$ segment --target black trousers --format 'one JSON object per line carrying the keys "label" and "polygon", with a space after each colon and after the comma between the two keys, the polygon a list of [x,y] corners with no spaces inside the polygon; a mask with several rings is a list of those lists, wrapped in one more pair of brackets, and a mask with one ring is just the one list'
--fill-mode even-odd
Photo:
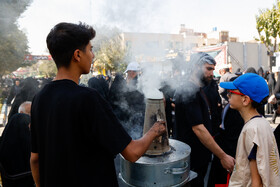
{"label": "black trousers", "polygon": [[191,170],[197,173],[198,176],[190,182],[191,186],[192,187],[204,187],[204,179],[207,172],[208,166],[209,163],[206,164],[199,168],[192,168]]}
{"label": "black trousers", "polygon": [[2,181],[3,187],[34,187],[35,185],[34,181],[33,180],[32,176],[30,176],[18,179],[19,180],[14,180],[6,179],[6,178],[2,176]]}

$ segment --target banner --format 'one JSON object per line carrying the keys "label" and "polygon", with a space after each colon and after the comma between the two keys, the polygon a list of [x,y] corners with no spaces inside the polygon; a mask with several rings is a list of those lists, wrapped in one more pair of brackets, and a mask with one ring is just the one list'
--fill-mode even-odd
{"label": "banner", "polygon": [[26,55],[25,57],[25,61],[30,61],[45,60],[52,60],[52,59],[51,55]]}

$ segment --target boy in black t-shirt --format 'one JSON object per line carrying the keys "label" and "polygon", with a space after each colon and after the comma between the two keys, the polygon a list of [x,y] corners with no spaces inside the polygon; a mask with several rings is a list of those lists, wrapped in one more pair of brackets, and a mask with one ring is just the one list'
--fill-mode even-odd
{"label": "boy in black t-shirt", "polygon": [[164,122],[156,122],[152,128],[139,140],[132,140],[122,127],[113,113],[111,108],[107,102],[93,89],[78,86],[78,82],[80,75],[89,73],[92,61],[94,57],[90,40],[94,38],[95,32],[92,27],[83,24],[59,23],[52,29],[47,38],[47,46],[56,64],[58,71],[54,81],[48,84],[34,97],[31,110],[31,135],[32,151],[30,160],[32,173],[36,186],[44,186],[48,187],[63,186],[118,186],[117,182],[113,160],[116,154],[120,153],[129,161],[134,162],[144,154],[153,140],[165,132],[165,127]]}

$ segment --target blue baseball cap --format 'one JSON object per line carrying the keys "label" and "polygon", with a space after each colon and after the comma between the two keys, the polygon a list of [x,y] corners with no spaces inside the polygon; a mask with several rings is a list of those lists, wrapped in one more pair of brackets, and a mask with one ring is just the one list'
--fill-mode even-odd
{"label": "blue baseball cap", "polygon": [[252,100],[258,103],[262,103],[261,102],[265,97],[269,96],[269,89],[267,84],[265,80],[260,76],[254,73],[248,73],[244,74],[239,77],[232,82],[222,82],[220,83],[220,87],[231,90],[239,89],[238,90],[245,95],[249,96]]}

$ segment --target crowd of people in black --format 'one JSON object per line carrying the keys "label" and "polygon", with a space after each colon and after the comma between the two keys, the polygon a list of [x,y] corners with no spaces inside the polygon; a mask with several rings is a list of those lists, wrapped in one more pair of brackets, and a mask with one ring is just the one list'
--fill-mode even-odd
{"label": "crowd of people in black", "polygon": [[[195,63],[195,69],[191,69],[191,65],[188,66],[190,72],[194,72],[194,74],[199,74],[199,68],[204,68],[205,64],[213,67],[207,67],[209,72],[215,68],[215,60],[205,53],[200,53],[196,56],[192,56],[192,61],[188,62],[183,62],[177,58],[172,61],[173,65],[173,71],[171,79],[175,79],[179,86],[175,88],[170,85],[167,80],[163,81],[160,89],[163,93],[165,101],[167,126],[170,138],[174,138],[182,141],[188,144],[192,147],[191,162],[191,169],[198,173],[198,177],[191,182],[193,186],[204,186],[204,178],[209,167],[209,163],[211,163],[208,185],[213,187],[217,184],[226,184],[233,169],[238,139],[245,122],[237,110],[231,108],[228,102],[228,91],[219,87],[219,82],[231,82],[243,74],[248,73],[258,74],[266,80],[270,91],[271,96],[274,92],[277,85],[273,74],[268,71],[264,72],[262,68],[259,68],[258,72],[252,67],[247,68],[244,72],[237,70],[236,73],[231,73],[229,67],[223,67],[220,71],[221,77],[217,78],[210,74],[207,78],[204,74],[201,78],[201,85],[193,86],[190,84],[195,84],[195,80],[188,83],[184,82],[186,78],[181,74],[184,69],[182,69],[180,63]],[[128,90],[126,81],[121,74],[117,74],[109,92],[109,101],[113,108],[116,115],[129,132],[135,128],[128,119],[138,114],[133,107],[143,106],[145,104],[143,96],[139,97],[142,91],[134,90],[138,93],[131,94]],[[274,116],[272,123],[276,121],[278,103],[270,104],[269,102],[266,106],[262,105],[257,108],[258,113],[265,117],[265,115],[269,114]],[[279,147],[279,128],[277,128],[274,133]],[[136,111],[144,111],[145,107],[141,107]],[[139,124],[143,126],[143,118],[136,117],[142,120]],[[206,142],[211,142],[212,136],[214,141],[208,145]],[[132,101],[140,101],[138,104]],[[199,135],[199,131],[205,132]],[[136,67],[135,72],[139,72]],[[196,77],[192,73],[191,77]],[[135,87],[137,82],[135,77]],[[195,129],[200,126],[201,129]],[[130,94],[128,98],[126,94]],[[130,100],[131,97],[135,98]]]}
{"label": "crowd of people in black", "polygon": [[[114,77],[99,75],[88,80],[88,85],[77,85],[81,74],[88,73],[91,61],[94,55],[90,52],[92,45],[88,42],[95,37],[95,31],[89,26],[61,23],[50,32],[47,42],[58,68],[58,74],[54,79],[38,80],[31,78],[27,78],[23,80],[15,79],[12,86],[10,80],[4,80],[0,86],[10,89],[1,93],[6,99],[7,104],[11,106],[8,118],[8,122],[2,135],[0,145],[0,166],[3,186],[35,186],[55,186],[69,183],[63,181],[70,177],[75,178],[74,183],[83,186],[101,184],[99,180],[104,179],[110,174],[111,181],[107,181],[106,185],[117,186],[114,169],[119,170],[118,156],[115,160],[115,166],[111,166],[117,153],[121,153],[128,160],[135,161],[143,154],[153,139],[165,131],[162,124],[155,124],[151,132],[149,131],[146,136],[142,135],[145,112],[145,97],[138,85],[141,69],[137,62],[131,62],[127,67],[126,71],[117,73]],[[164,96],[167,128],[170,137],[186,143],[191,146],[191,169],[199,175],[190,184],[195,187],[204,186],[204,181],[210,162],[211,164],[208,186],[213,187],[217,184],[226,184],[230,175],[234,170],[236,151],[239,137],[245,123],[239,111],[230,107],[228,95],[228,91],[219,86],[221,82],[232,82],[245,73],[254,73],[259,75],[267,81],[270,97],[269,104],[257,106],[257,112],[263,116],[267,114],[273,114],[272,124],[280,113],[278,109],[280,96],[280,77],[276,82],[274,73],[268,71],[264,72],[262,68],[257,71],[251,67],[242,73],[239,68],[235,73],[230,72],[229,67],[225,67],[220,70],[221,78],[216,78],[213,74],[216,62],[210,55],[201,52],[192,55],[190,61],[186,62],[181,56],[171,61],[173,66],[171,76],[163,80],[160,90]],[[69,45],[69,40],[73,40],[73,49],[66,49],[69,59],[59,53],[58,47]],[[278,126],[274,132],[279,147],[280,131]],[[65,30],[73,33],[66,37],[58,35]],[[97,156],[94,146],[104,154]],[[78,40],[75,36],[80,34],[85,40]],[[33,100],[32,109],[25,109],[29,104],[29,108]],[[100,175],[99,169],[106,163]],[[94,176],[94,180],[89,179],[90,175]],[[71,167],[75,172],[67,171]],[[70,31],[73,27],[78,30]],[[57,39],[62,43],[55,43]],[[102,172],[107,175],[100,176]],[[104,162],[96,163],[103,159]],[[55,156],[58,151],[59,155]]]}

